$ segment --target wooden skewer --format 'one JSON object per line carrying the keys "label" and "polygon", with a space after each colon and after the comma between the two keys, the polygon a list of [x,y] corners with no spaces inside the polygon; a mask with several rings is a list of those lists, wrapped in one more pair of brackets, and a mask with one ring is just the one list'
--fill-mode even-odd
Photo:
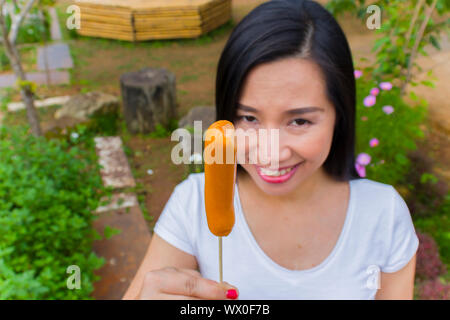
{"label": "wooden skewer", "polygon": [[219,271],[220,283],[224,282],[223,281],[223,271],[222,254],[222,238],[223,237],[219,236]]}

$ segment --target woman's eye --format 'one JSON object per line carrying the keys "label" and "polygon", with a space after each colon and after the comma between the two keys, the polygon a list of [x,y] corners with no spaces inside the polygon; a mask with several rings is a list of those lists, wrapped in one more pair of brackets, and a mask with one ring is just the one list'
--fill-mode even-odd
{"label": "woman's eye", "polygon": [[298,126],[304,126],[306,124],[311,124],[312,122],[308,120],[304,119],[295,119],[293,122]]}
{"label": "woman's eye", "polygon": [[237,118],[242,119],[246,122],[250,122],[249,123],[255,122],[252,120],[256,120],[256,118],[252,116],[240,116]]}

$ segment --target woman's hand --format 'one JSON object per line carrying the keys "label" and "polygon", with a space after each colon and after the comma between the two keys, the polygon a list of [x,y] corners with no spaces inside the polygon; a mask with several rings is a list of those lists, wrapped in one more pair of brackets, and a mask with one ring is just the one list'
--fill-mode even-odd
{"label": "woman's hand", "polygon": [[238,289],[225,282],[221,283],[208,279],[202,278],[200,272],[190,269],[180,269],[173,267],[166,267],[161,269],[151,271],[146,274],[138,298],[142,300],[158,300],[162,299],[175,300],[203,300],[210,299],[214,300],[223,299],[227,299],[227,291],[234,289],[236,293],[230,291],[228,297],[237,297]]}

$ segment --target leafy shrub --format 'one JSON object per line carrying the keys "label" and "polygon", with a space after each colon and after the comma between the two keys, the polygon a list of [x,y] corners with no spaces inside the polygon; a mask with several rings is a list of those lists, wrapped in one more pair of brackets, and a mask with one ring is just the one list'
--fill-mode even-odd
{"label": "leafy shrub", "polygon": [[429,217],[421,217],[417,219],[414,219],[414,224],[416,228],[423,232],[428,234],[433,235],[433,239],[439,244],[439,252],[442,259],[444,263],[448,266],[450,266],[450,195],[447,196],[443,205],[435,209],[435,211],[431,212]]}
{"label": "leafy shrub", "polygon": [[[414,214],[414,219],[430,217],[436,215],[439,220],[450,214],[450,194],[448,188],[448,183],[444,179],[440,179],[430,172],[433,172],[433,159],[424,154],[423,150],[418,150],[411,152],[408,156],[412,163],[411,169],[405,177],[405,181],[408,181],[408,187],[411,191],[409,195],[405,198],[409,208]],[[446,221],[447,230],[450,230],[449,220]],[[445,223],[442,219],[443,226],[438,226],[441,230]],[[435,239],[438,240],[435,234],[433,233]]]}
{"label": "leafy shrub", "polygon": [[416,273],[416,278],[423,280],[428,280],[437,278],[438,276],[446,273],[446,269],[445,265],[441,262],[438,249],[436,244],[433,238],[429,235],[418,232],[417,233],[419,240],[419,247],[417,252]]}
{"label": "leafy shrub", "polygon": [[[76,146],[70,146],[65,140],[47,140],[42,137],[36,138],[26,132],[27,127],[0,127],[0,299],[89,299],[93,288],[93,282],[99,278],[93,274],[93,270],[98,269],[105,262],[92,252],[92,242],[98,235],[91,225],[95,216],[91,213],[101,204],[100,199],[105,193],[94,151],[90,152]],[[70,290],[66,287],[69,276],[66,272],[69,265],[78,265],[81,271],[81,288]]]}
{"label": "leafy shrub", "polygon": [[[38,11],[35,7],[26,18],[20,28],[17,37],[17,43],[31,43],[40,42],[45,39],[50,39],[49,14],[45,11],[43,11],[44,19],[39,18]],[[5,20],[8,31],[10,28],[11,22],[11,18],[8,14]]]}
{"label": "leafy shrub", "polygon": [[359,166],[360,175],[374,180],[393,185],[403,182],[404,178],[410,167],[410,161],[407,156],[408,152],[417,148],[414,140],[425,137],[420,127],[427,113],[426,101],[422,100],[414,106],[408,105],[401,97],[400,89],[387,82],[378,83],[371,79],[367,79],[363,76],[359,76],[356,82],[357,86],[356,146],[356,152],[365,156],[365,162]]}
{"label": "leafy shrub", "polygon": [[450,284],[446,284],[442,282],[439,278],[435,278],[437,279],[430,280],[420,284],[418,290],[418,299],[423,300],[450,300]]}
{"label": "leafy shrub", "polygon": [[[431,6],[431,1],[404,0],[400,1],[382,0],[375,0],[368,3],[364,0],[329,0],[325,6],[336,18],[346,11],[356,16],[368,27],[369,18],[373,12],[368,9],[370,5],[375,5],[380,9],[382,17],[378,29],[373,30],[378,36],[372,47],[372,52],[375,52],[376,60],[372,70],[373,77],[379,80],[387,77],[399,80],[399,87],[405,89],[408,82],[415,86],[419,84],[410,76],[423,70],[417,62],[418,55],[428,56],[427,52],[432,46],[440,50],[440,39],[448,31],[450,20],[445,18],[450,9],[450,1],[435,1],[435,7]],[[430,80],[435,80],[431,73],[427,73],[429,80],[422,80],[420,84],[433,87],[434,83]]]}

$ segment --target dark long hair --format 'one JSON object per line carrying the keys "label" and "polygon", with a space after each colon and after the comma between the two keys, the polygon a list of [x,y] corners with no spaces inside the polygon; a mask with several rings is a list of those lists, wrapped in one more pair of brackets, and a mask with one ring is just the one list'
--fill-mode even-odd
{"label": "dark long hair", "polygon": [[[330,13],[319,4],[313,1],[305,0],[273,0],[260,5],[253,10],[235,27],[222,52],[218,65],[216,80],[216,120],[228,120],[234,122],[236,115],[237,104],[245,78],[251,69],[257,65],[289,57],[297,57],[311,60],[319,66],[325,78],[327,97],[336,109],[336,120],[330,152],[323,166],[326,172],[337,180],[342,181],[360,178],[355,169],[354,149],[355,145],[355,129],[356,93],[353,62],[351,52],[346,38],[338,23]],[[238,169],[242,170],[242,166],[238,165]]]}

